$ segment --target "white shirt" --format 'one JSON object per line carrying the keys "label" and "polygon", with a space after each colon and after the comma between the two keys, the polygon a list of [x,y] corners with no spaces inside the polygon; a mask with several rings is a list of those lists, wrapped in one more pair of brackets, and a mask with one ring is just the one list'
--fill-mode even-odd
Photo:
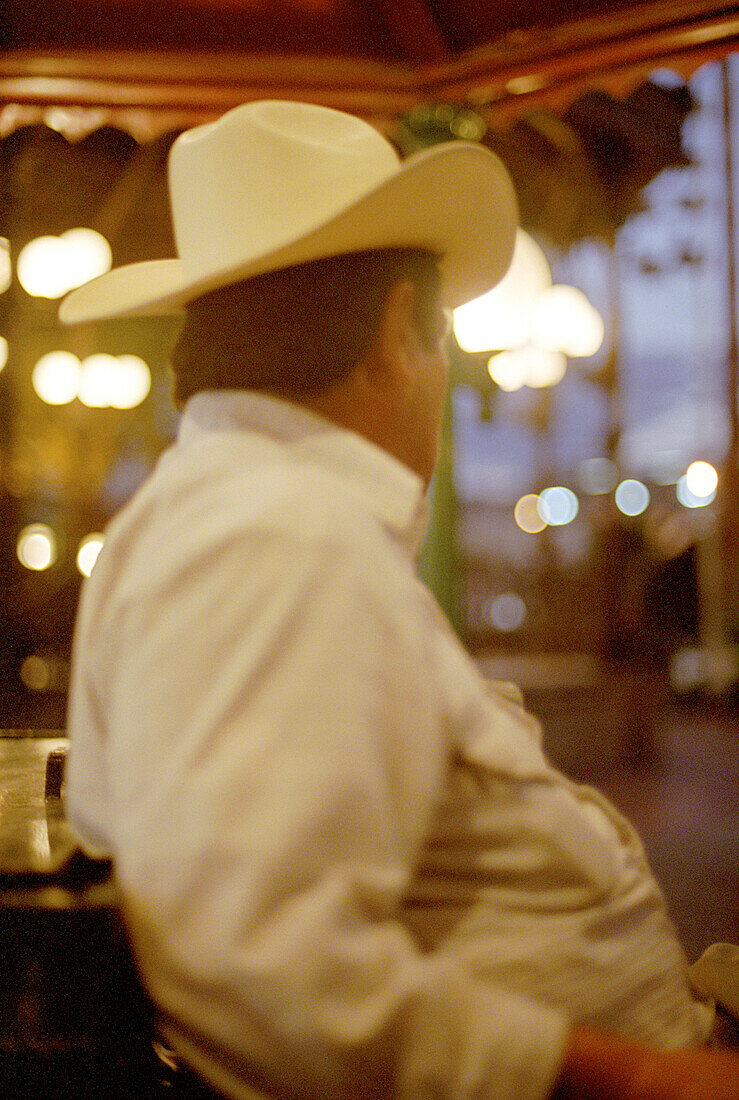
{"label": "white shirt", "polygon": [[539,1100],[550,1094],[570,1020],[585,1022],[673,1047],[701,1040],[708,1024],[688,994],[686,965],[636,835],[606,802],[552,770],[541,751],[538,725],[507,692],[486,686],[413,569],[411,547],[422,511],[422,485],[415,475],[375,446],[286,403],[243,392],[201,394],[188,402],[177,441],[133,500],[114,521],[80,604],[70,705],[69,813],[83,835],[113,852],[140,967],[171,1043],[211,1082],[232,1097],[268,1094],[319,1098],[376,1097]]}

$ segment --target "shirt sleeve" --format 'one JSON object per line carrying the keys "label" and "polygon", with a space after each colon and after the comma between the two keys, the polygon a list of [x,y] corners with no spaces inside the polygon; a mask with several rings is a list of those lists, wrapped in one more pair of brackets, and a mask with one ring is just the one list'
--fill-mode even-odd
{"label": "shirt sleeve", "polygon": [[[390,553],[378,559],[323,545],[299,549],[290,539],[274,537],[248,545],[242,537],[212,548],[199,569],[157,580],[155,563],[146,599],[122,601],[85,671],[101,712],[108,715],[106,758],[111,837],[132,936],[144,978],[170,1029],[198,1070],[230,1095],[246,1095],[244,1083],[272,1095],[330,1098],[365,1097],[543,1100],[551,1089],[562,1055],[568,1023],[552,1010],[473,977],[439,950],[423,953],[400,918],[401,903],[446,773],[449,730],[428,640],[427,598]],[[79,788],[70,790],[71,810],[85,820],[81,768]]]}

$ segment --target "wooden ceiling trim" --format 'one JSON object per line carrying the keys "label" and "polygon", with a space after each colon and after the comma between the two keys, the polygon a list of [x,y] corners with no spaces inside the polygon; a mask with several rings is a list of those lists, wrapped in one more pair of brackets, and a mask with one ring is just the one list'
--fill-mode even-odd
{"label": "wooden ceiling trim", "polygon": [[506,95],[506,83],[517,75],[550,84],[586,74],[598,75],[605,71],[616,70],[646,61],[658,68],[663,59],[718,49],[730,53],[739,38],[739,8],[733,4],[730,12],[716,12],[716,4],[675,3],[673,21],[667,21],[662,6],[644,5],[594,21],[571,24],[548,31],[520,33],[465,54],[432,72],[426,72],[426,86],[443,85],[449,94],[492,102]]}
{"label": "wooden ceiling trim", "polygon": [[456,72],[447,71],[444,86],[447,100],[504,115],[520,113],[528,102],[548,102],[553,104],[568,100],[585,86],[624,86],[658,68],[672,69],[686,79],[703,64],[723,57],[739,48],[739,17],[732,20],[711,20],[698,27],[661,29],[594,45],[586,42],[546,56],[513,57],[503,61],[485,56],[464,59],[457,64]]}
{"label": "wooden ceiling trim", "polygon": [[418,84],[417,69],[403,64],[345,57],[224,53],[199,54],[167,51],[91,50],[78,51],[62,50],[39,52],[31,50],[18,50],[0,54],[0,80],[31,77],[88,82],[102,79],[124,85],[130,82],[153,86],[160,85],[175,87],[181,82],[197,83],[203,86],[235,84],[256,80],[266,84],[272,76],[280,84],[291,81],[301,84],[325,85],[339,82],[353,86],[396,86],[411,89]]}
{"label": "wooden ceiling trim", "polygon": [[[388,129],[401,114],[424,102],[443,101],[474,107],[492,122],[509,120],[533,106],[562,107],[588,86],[626,92],[656,67],[670,67],[686,78],[700,65],[739,48],[739,10],[736,5],[718,5],[710,0],[673,0],[670,4],[646,2],[609,16],[560,26],[548,31],[517,32],[487,46],[445,61],[413,65],[354,58],[110,51],[58,52],[11,51],[0,57],[0,105],[7,104],[0,125],[7,129],[20,111],[77,108],[91,112],[106,110],[109,118],[127,119],[130,132],[161,132],[158,115],[172,128],[183,128],[216,115],[241,102],[258,98],[299,98],[355,112]],[[385,18],[399,20],[408,7],[397,0],[382,0]],[[432,22],[428,43],[421,49],[432,54],[441,48]]]}

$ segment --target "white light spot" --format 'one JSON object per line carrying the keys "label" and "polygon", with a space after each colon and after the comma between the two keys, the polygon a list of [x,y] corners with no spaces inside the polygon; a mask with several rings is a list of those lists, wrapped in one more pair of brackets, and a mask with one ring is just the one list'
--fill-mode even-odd
{"label": "white light spot", "polygon": [[144,360],[134,355],[122,355],[118,357],[99,352],[84,359],[81,365],[82,375],[79,390],[79,397],[83,404],[93,408],[114,407],[120,409],[132,408],[142,402],[149,392],[151,384],[150,370]]}
{"label": "white light spot", "polygon": [[79,396],[81,402],[86,406],[95,408],[108,407],[112,381],[115,377],[117,369],[117,361],[114,356],[103,353],[99,353],[86,357],[82,362],[82,369]]}
{"label": "white light spot", "polygon": [[678,481],[676,487],[676,496],[679,503],[690,509],[704,507],[712,503],[716,495],[716,489],[707,495],[698,495],[691,491],[688,481],[688,475],[684,474]]}
{"label": "white light spot", "polygon": [[561,352],[572,357],[584,357],[594,355],[602,345],[605,330],[602,318],[581,290],[569,285],[555,285],[544,290],[537,299],[531,321],[532,339],[543,348]]}
{"label": "white light spot", "polygon": [[140,357],[133,355],[119,355],[117,359],[117,367],[110,373],[110,386],[108,394],[108,403],[113,407],[121,409],[128,409],[139,405],[148,395],[151,385],[151,375],[147,363]]}
{"label": "white light spot", "polygon": [[90,576],[94,567],[105,540],[104,535],[95,532],[87,535],[81,541],[78,550],[76,561],[79,572],[86,577]]}
{"label": "white light spot", "polygon": [[542,491],[539,497],[538,508],[539,514],[546,523],[552,526],[562,526],[572,522],[578,513],[579,503],[576,496],[570,489],[563,487],[552,487]]}
{"label": "white light spot", "polygon": [[18,278],[24,289],[32,296],[56,299],[61,297],[70,290],[109,270],[112,263],[112,256],[109,244],[104,237],[90,229],[78,228],[67,231],[58,237],[47,235],[33,239],[23,248],[18,258]]}
{"label": "white light spot", "polygon": [[548,261],[538,244],[522,230],[518,230],[512,263],[504,279],[489,292],[454,310],[454,332],[460,347],[467,352],[477,352],[510,349],[521,346],[529,340],[532,311],[537,295],[552,284]]}
{"label": "white light spot", "polygon": [[88,228],[74,228],[62,234],[60,239],[64,242],[69,266],[68,273],[69,290],[109,271],[112,265],[112,253],[108,241],[100,233]]}
{"label": "white light spot", "polygon": [[518,630],[526,619],[526,605],[519,595],[512,592],[508,592],[499,595],[492,600],[489,609],[489,616],[491,624],[499,631],[509,633]]}
{"label": "white light spot", "polygon": [[629,516],[636,516],[643,513],[649,505],[650,495],[646,486],[640,481],[633,479],[626,479],[619,484],[615,492],[615,502],[622,514]]}
{"label": "white light spot", "polygon": [[526,384],[533,388],[543,388],[558,384],[566,374],[567,364],[565,355],[558,351],[530,345],[526,348],[521,350],[521,354],[525,356],[526,368]]}
{"label": "white light spot", "polygon": [[685,476],[687,489],[695,496],[699,498],[715,497],[718,484],[718,473],[712,465],[704,461],[694,461],[688,468]]}
{"label": "white light spot", "polygon": [[519,351],[504,351],[492,357],[488,363],[488,372],[492,380],[502,389],[507,392],[514,392],[525,385],[527,372],[526,363],[522,358]]}
{"label": "white light spot", "polygon": [[42,571],[50,567],[56,561],[57,553],[56,540],[53,530],[46,524],[38,523],[27,526],[20,532],[17,542],[17,556],[22,565],[31,570]]}
{"label": "white light spot", "polygon": [[65,245],[60,238],[51,236],[41,236],[31,241],[22,249],[18,259],[18,278],[23,288],[32,296],[54,299],[61,297],[69,288]]}
{"label": "white light spot", "polygon": [[80,384],[80,361],[74,354],[64,351],[52,351],[39,359],[32,371],[32,384],[38,396],[45,402],[52,405],[61,405],[69,403],[77,396]]}

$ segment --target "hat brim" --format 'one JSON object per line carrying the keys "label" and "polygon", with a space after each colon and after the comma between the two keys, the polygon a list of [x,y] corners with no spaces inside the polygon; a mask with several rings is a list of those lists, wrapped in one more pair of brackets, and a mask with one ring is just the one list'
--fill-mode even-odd
{"label": "hat brim", "polygon": [[510,178],[501,161],[487,149],[471,143],[453,142],[432,147],[402,162],[397,173],[322,224],[287,245],[205,276],[193,276],[179,259],[146,261],[117,268],[70,292],[60,305],[59,318],[65,324],[117,318],[179,313],[188,301],[237,281],[330,256],[391,247],[412,247],[439,254],[445,303],[451,309],[487,291],[503,277],[510,263],[515,242],[517,206]]}

